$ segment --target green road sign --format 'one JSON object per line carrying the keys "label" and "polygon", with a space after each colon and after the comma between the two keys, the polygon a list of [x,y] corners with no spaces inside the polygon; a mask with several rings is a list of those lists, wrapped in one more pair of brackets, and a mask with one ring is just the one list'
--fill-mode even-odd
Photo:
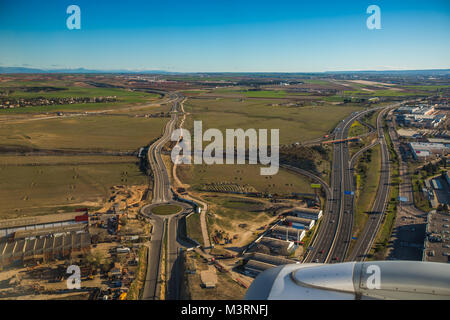
{"label": "green road sign", "polygon": [[311,184],[311,188],[321,188],[321,185],[319,184]]}

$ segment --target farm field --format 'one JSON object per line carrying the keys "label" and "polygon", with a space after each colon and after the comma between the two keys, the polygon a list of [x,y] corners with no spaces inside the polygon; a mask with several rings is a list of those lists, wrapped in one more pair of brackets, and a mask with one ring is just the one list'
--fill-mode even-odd
{"label": "farm field", "polygon": [[[157,101],[160,95],[138,92],[130,92],[126,94],[117,96],[117,101],[113,102],[91,103],[82,103],[40,106],[34,106],[17,108],[7,109],[0,109],[0,115],[19,114],[41,113],[50,112],[74,112],[95,111],[99,111],[107,109],[111,109],[112,110],[127,106],[133,106],[156,101]],[[60,93],[54,94],[57,98],[59,94],[62,97],[94,97],[100,95],[92,95],[93,93],[78,95],[71,95],[63,91],[65,94]],[[32,97],[31,93],[27,93],[28,95],[24,92],[11,97],[21,98]],[[39,94],[38,97],[52,98],[46,94]],[[115,92],[109,92],[114,95]]]}
{"label": "farm field", "polygon": [[186,121],[186,128],[192,129],[194,120],[203,120],[203,130],[210,128],[216,128],[224,132],[228,128],[239,128],[246,129],[251,128],[260,129],[280,129],[280,144],[287,144],[311,140],[322,136],[327,132],[333,129],[341,119],[345,118],[349,114],[362,108],[356,105],[340,106],[329,105],[317,106],[294,107],[280,106],[271,106],[275,103],[280,103],[280,100],[249,100],[243,101],[227,98],[228,99],[213,100],[203,99],[188,100],[185,104],[185,111],[191,114]]}
{"label": "farm field", "polygon": [[[69,211],[77,206],[99,207],[107,199],[109,190],[114,185],[144,185],[148,183],[148,178],[140,172],[136,157],[76,157],[20,157],[0,156],[0,204],[0,218],[13,218],[18,216],[48,214]],[[16,159],[16,164],[11,160]]]}
{"label": "farm field", "polygon": [[103,116],[88,116],[59,118],[37,121],[31,121],[20,123],[0,124],[0,147],[23,147],[43,149],[75,149],[132,151],[146,145],[154,139],[161,135],[164,126],[168,118],[152,118],[121,116]]}

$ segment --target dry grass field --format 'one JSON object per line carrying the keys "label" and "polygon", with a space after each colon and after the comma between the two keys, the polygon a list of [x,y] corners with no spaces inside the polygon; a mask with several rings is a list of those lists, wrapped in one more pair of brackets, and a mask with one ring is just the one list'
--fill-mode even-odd
{"label": "dry grass field", "polygon": [[69,211],[78,206],[99,207],[107,198],[111,187],[115,185],[127,185],[148,184],[148,178],[141,173],[136,163],[137,159],[133,157],[99,157],[95,156],[89,157],[12,157],[0,156],[0,204],[0,218],[12,218],[25,215],[34,215],[55,213]]}
{"label": "dry grass field", "polygon": [[298,107],[280,105],[278,104],[287,102],[278,100],[260,100],[256,99],[248,100],[224,98],[219,100],[213,99],[190,99],[185,104],[185,111],[191,114],[186,121],[186,128],[193,129],[193,120],[202,120],[203,124],[203,130],[210,128],[216,128],[224,132],[226,128],[231,129],[241,128],[246,129],[250,128],[261,129],[280,129],[280,144],[285,144],[306,141],[321,137],[335,127],[339,121],[351,113],[362,108],[356,105],[342,106],[338,106],[329,104]]}
{"label": "dry grass field", "polygon": [[152,118],[120,116],[108,116],[86,116],[70,118],[60,118],[38,121],[31,121],[22,123],[0,124],[0,146],[22,146],[40,149],[76,149],[132,151],[147,144],[162,134],[163,127],[168,118]]}

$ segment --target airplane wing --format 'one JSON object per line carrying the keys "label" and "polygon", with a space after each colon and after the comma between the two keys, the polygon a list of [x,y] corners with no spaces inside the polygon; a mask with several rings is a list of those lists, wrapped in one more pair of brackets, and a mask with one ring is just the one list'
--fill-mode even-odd
{"label": "airplane wing", "polygon": [[418,299],[450,299],[450,265],[443,263],[408,261],[373,261],[369,262],[351,262],[331,264],[292,264],[280,266],[267,270],[258,275],[249,288],[244,299],[251,300],[345,300],[366,299],[399,299],[403,300]]}

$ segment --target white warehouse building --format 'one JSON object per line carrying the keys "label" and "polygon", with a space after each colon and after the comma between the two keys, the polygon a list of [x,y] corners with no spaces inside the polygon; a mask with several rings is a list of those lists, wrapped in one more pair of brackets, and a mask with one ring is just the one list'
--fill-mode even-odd
{"label": "white warehouse building", "polygon": [[447,155],[450,149],[448,146],[441,143],[435,143],[415,142],[411,142],[410,145],[413,155],[415,159],[423,159],[423,158],[438,154],[441,155]]}
{"label": "white warehouse building", "polygon": [[287,215],[292,216],[294,216],[300,218],[311,219],[316,221],[320,219],[322,216],[322,210],[318,209],[304,208],[295,208],[287,213]]}

